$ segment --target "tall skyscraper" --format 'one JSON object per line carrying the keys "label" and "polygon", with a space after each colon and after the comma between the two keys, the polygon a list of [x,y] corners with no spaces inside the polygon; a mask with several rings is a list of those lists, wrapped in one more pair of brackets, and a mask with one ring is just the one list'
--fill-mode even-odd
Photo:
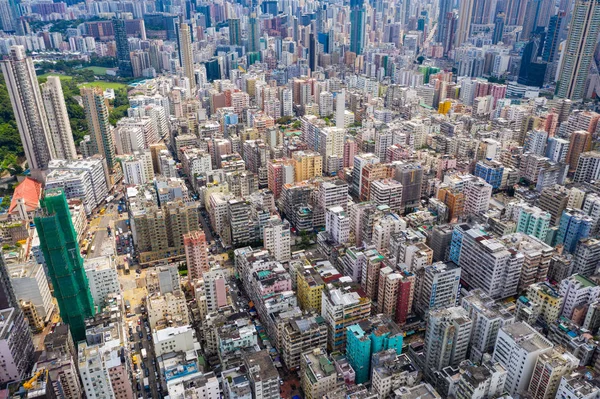
{"label": "tall skyscraper", "polygon": [[240,46],[241,44],[240,21],[239,19],[229,19],[228,21],[229,33],[229,37],[230,45]]}
{"label": "tall skyscraper", "polygon": [[551,17],[549,24],[543,51],[542,55],[542,59],[550,63],[554,62],[556,60],[556,56],[560,39],[560,34],[562,25],[565,19],[565,15],[564,11],[560,11],[559,13]]}
{"label": "tall skyscraper", "polygon": [[112,20],[114,32],[117,55],[117,59],[120,76],[127,77],[133,76],[133,72],[127,35],[124,19],[116,18]]}
{"label": "tall skyscraper", "polygon": [[436,34],[436,42],[444,42],[444,34],[447,28],[448,21],[447,18],[447,14],[452,12],[452,8],[453,2],[452,0],[440,0],[439,5],[438,24]]}
{"label": "tall skyscraper", "polygon": [[75,229],[74,229],[65,194],[61,189],[46,190],[44,197],[40,202],[41,208],[40,214],[34,218],[40,241],[40,245],[54,289],[54,295],[57,300],[62,320],[68,324],[74,341],[79,341],[85,339],[85,319],[94,315],[95,311],[91,294],[85,272]]}
{"label": "tall skyscraper", "polygon": [[566,44],[564,51],[562,64],[556,90],[556,96],[560,98],[567,98],[576,101],[583,101],[585,86],[597,41],[600,24],[600,0],[576,0],[573,13]]}
{"label": "tall skyscraper", "polygon": [[46,114],[32,59],[26,56],[24,45],[11,46],[8,58],[2,61],[2,68],[22,143],[29,167],[34,177],[41,170],[45,169],[51,159],[55,156]]}
{"label": "tall skyscraper", "polygon": [[312,72],[313,74],[316,69],[317,63],[317,43],[316,36],[313,32],[309,36],[309,67],[311,70],[311,74]]}
{"label": "tall skyscraper", "polygon": [[185,23],[181,23],[179,27],[178,42],[181,66],[183,67],[184,75],[188,78],[191,92],[190,95],[195,95],[196,83],[194,71],[194,66],[192,49],[191,38],[191,34],[189,25]]}
{"label": "tall skyscraper", "polygon": [[475,0],[465,0],[460,2],[459,9],[458,24],[457,29],[455,35],[455,47],[458,47],[468,39],[470,32],[472,21],[473,9]]}
{"label": "tall skyscraper", "polygon": [[350,17],[351,26],[350,39],[350,51],[355,53],[358,55],[362,54],[365,45],[366,25],[366,12],[364,4],[364,0],[351,0],[350,4],[351,8]]}
{"label": "tall skyscraper", "polygon": [[256,17],[256,13],[252,13],[249,19],[248,24],[248,52],[256,52],[260,51],[260,29],[259,22]]}
{"label": "tall skyscraper", "polygon": [[530,39],[533,33],[536,29],[538,25],[538,18],[540,14],[541,10],[542,2],[541,0],[528,0],[527,3],[524,22],[523,24],[522,37],[521,35],[522,40],[526,40]]}
{"label": "tall skyscraper", "polygon": [[105,157],[108,168],[113,169],[117,163],[115,156],[115,148],[113,139],[112,128],[109,122],[109,113],[102,89],[98,87],[83,87],[80,91],[82,98],[89,131],[92,137],[92,153],[99,154]]}
{"label": "tall skyscraper", "polygon": [[494,21],[494,30],[492,40],[492,44],[496,44],[501,41],[503,40],[503,36],[505,21],[505,17],[506,17],[504,13],[498,13]]}
{"label": "tall skyscraper", "polygon": [[76,150],[67,110],[61,85],[60,80],[58,76],[49,76],[46,83],[41,84],[41,88],[44,105],[48,119],[49,127],[56,157],[60,159],[72,160],[77,158]]}

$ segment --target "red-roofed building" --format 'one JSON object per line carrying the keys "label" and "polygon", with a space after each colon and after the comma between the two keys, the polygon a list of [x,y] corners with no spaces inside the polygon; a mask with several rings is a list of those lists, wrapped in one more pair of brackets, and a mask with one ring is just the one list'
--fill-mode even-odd
{"label": "red-roofed building", "polygon": [[17,186],[13,195],[9,209],[9,214],[14,215],[19,215],[19,219],[30,219],[30,217],[39,207],[39,202],[42,192],[42,184],[31,178],[28,177]]}

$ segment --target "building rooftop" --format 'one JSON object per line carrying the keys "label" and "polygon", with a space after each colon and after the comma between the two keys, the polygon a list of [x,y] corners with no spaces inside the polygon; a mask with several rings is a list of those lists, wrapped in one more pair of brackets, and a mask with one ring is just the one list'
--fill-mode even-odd
{"label": "building rooftop", "polygon": [[421,384],[413,387],[401,387],[395,390],[394,392],[396,399],[440,399],[442,398],[432,386],[426,383]]}
{"label": "building rooftop", "polygon": [[583,276],[579,274],[574,274],[571,278],[579,283],[584,287],[586,288],[595,287],[597,286],[594,282]]}
{"label": "building rooftop", "polygon": [[509,324],[502,327],[502,330],[508,335],[525,350],[529,352],[533,352],[549,348],[553,346],[548,340],[526,323],[522,322],[516,322],[518,323]]}
{"label": "building rooftop", "polygon": [[39,206],[39,201],[42,191],[42,184],[31,178],[26,177],[15,189],[8,212],[11,213],[17,212],[16,208],[19,200],[23,199],[27,212],[34,212]]}
{"label": "building rooftop", "polygon": [[324,378],[328,377],[337,373],[334,365],[327,355],[320,350],[322,349],[315,349],[312,351],[306,352],[302,354],[303,359],[307,365],[306,374],[312,384],[313,384]]}

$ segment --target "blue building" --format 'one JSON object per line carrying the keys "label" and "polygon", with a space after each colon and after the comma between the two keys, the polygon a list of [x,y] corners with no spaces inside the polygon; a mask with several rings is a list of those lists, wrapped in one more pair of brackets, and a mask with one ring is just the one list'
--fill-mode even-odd
{"label": "blue building", "polygon": [[495,189],[501,188],[502,183],[502,179],[504,172],[504,166],[500,162],[491,160],[478,161],[475,168],[475,176],[479,177],[483,179]]}
{"label": "blue building", "polygon": [[571,209],[566,209],[563,213],[560,220],[557,238],[557,244],[563,244],[566,251],[573,253],[575,250],[579,240],[589,236],[593,222],[591,218],[583,212]]}
{"label": "blue building", "polygon": [[372,355],[381,351],[391,349],[395,349],[397,354],[401,354],[404,333],[388,316],[382,315],[377,315],[347,328],[346,353],[347,358],[350,364],[355,371],[355,380],[357,384],[366,382],[370,379],[371,365],[371,359]]}
{"label": "blue building", "polygon": [[455,226],[453,230],[450,246],[449,253],[449,257],[448,259],[458,265],[459,264],[461,248],[462,248],[462,241],[464,233],[471,228],[468,224],[461,224]]}

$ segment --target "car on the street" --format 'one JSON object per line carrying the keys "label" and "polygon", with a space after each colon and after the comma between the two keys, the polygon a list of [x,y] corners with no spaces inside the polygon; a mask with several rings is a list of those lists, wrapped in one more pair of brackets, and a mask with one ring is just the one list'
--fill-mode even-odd
{"label": "car on the street", "polygon": [[138,334],[140,339],[144,338],[143,337],[143,334],[140,330],[139,334]]}

